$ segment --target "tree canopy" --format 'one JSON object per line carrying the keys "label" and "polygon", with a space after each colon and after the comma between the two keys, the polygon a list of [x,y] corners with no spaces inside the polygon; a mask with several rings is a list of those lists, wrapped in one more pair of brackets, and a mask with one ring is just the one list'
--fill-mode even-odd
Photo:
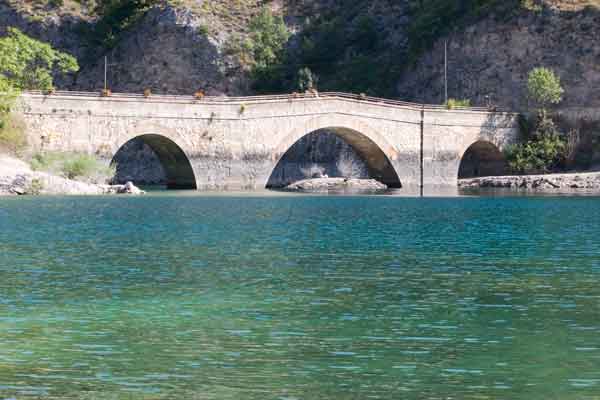
{"label": "tree canopy", "polygon": [[64,73],[74,72],[80,69],[76,60],[73,56],[54,49],[50,45],[31,38],[15,28],[9,27],[7,36],[0,38],[0,91],[17,90],[49,90],[53,88],[53,71]]}
{"label": "tree canopy", "polygon": [[541,67],[533,69],[529,74],[527,86],[528,88],[529,97],[537,103],[541,108],[545,108],[548,104],[557,104],[561,101],[564,90],[561,85],[559,77],[555,75],[553,71],[547,68]]}

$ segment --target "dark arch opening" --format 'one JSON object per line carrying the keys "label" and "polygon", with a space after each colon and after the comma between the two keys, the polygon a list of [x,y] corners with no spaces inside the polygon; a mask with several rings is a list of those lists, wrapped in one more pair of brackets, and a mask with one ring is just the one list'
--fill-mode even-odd
{"label": "dark arch opening", "polygon": [[361,178],[368,178],[375,179],[385,184],[390,188],[401,188],[401,182],[393,166],[388,158],[378,145],[361,133],[347,128],[327,128],[314,131],[302,137],[289,148],[280,159],[271,174],[267,184],[267,188],[282,188],[292,183],[303,179],[312,178],[314,172],[326,174],[330,177]]}
{"label": "dark arch opening", "polygon": [[503,153],[492,143],[485,141],[478,141],[471,145],[464,154],[461,160],[458,176],[459,179],[471,178],[485,176],[497,176],[506,175],[508,171],[508,165]]}
{"label": "dark arch opening", "polygon": [[111,161],[111,165],[116,165],[116,172],[114,180],[117,183],[123,183],[131,180],[134,184],[145,185],[158,185],[165,186],[169,189],[196,189],[196,179],[191,164],[182,149],[173,141],[163,136],[154,134],[146,134],[134,138],[125,143],[117,152]]}

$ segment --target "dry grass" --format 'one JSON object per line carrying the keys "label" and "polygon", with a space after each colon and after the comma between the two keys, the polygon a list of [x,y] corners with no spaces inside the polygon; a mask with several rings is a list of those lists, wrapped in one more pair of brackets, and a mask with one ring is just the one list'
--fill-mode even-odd
{"label": "dry grass", "polygon": [[564,11],[579,11],[587,7],[591,7],[595,8],[600,9],[600,0],[544,0],[545,3]]}
{"label": "dry grass", "polygon": [[7,0],[8,4],[13,8],[24,15],[32,22],[39,22],[48,17],[55,16],[73,16],[88,20],[94,16],[93,10],[95,5],[93,1],[88,2],[87,5],[83,5],[79,2],[74,0],[64,0],[60,6],[51,0]]}

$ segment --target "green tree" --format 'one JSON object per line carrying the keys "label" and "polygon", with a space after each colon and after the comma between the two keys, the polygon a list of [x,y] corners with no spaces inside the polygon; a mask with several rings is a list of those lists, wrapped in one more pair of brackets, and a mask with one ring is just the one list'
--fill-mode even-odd
{"label": "green tree", "polygon": [[115,47],[119,40],[122,33],[137,23],[147,10],[159,3],[159,0],[98,0],[95,11],[100,17],[94,26],[91,39],[91,44],[95,46],[102,46],[107,48],[111,48]]}
{"label": "green tree", "polygon": [[539,105],[544,110],[549,104],[559,104],[564,93],[564,90],[561,85],[559,77],[555,75],[553,71],[547,68],[541,67],[531,70],[528,76],[527,88],[529,97]]}
{"label": "green tree", "polygon": [[53,88],[52,72],[57,71],[63,73],[76,72],[79,68],[76,59],[72,56],[54,49],[49,44],[38,41],[24,34],[20,30],[10,27],[8,31],[8,35],[0,39],[0,79],[1,85],[9,86],[14,90],[49,90]]}
{"label": "green tree", "polygon": [[16,152],[25,146],[25,139],[22,122],[11,114],[11,109],[21,90],[53,90],[53,71],[65,73],[77,71],[79,67],[75,58],[65,53],[55,50],[48,44],[32,39],[17,29],[10,27],[7,36],[0,38],[0,146]]}
{"label": "green tree", "polygon": [[249,37],[244,43],[245,47],[251,54],[256,68],[261,69],[267,68],[275,64],[281,60],[287,42],[290,36],[290,34],[281,16],[274,16],[269,8],[264,7],[256,17],[252,19],[249,25],[250,32]]}
{"label": "green tree", "polygon": [[506,155],[510,168],[517,173],[544,173],[549,172],[561,165],[563,161],[567,147],[564,137],[557,128],[553,120],[545,111],[541,111],[537,116],[537,120],[533,131],[530,138],[527,142],[514,145],[509,148]]}

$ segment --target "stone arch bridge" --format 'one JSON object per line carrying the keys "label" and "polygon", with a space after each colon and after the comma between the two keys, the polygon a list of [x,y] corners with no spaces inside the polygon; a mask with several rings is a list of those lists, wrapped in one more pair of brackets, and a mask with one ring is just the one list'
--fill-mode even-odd
{"label": "stone arch bridge", "polygon": [[103,97],[96,93],[58,92],[49,95],[32,92],[23,94],[20,109],[25,118],[29,141],[36,150],[84,152],[111,159],[122,146],[134,138],[140,138],[152,148],[160,160],[172,186],[189,188],[234,190],[263,188],[273,184],[269,179],[278,163],[289,148],[307,134],[326,128],[349,143],[364,160],[371,176],[393,187],[424,189],[456,186],[461,161],[469,148],[497,151],[516,141],[518,136],[517,114],[491,111],[480,108],[447,109],[440,106],[422,105],[340,93],[244,97],[240,98],[220,97],[150,96],[119,94]]}

